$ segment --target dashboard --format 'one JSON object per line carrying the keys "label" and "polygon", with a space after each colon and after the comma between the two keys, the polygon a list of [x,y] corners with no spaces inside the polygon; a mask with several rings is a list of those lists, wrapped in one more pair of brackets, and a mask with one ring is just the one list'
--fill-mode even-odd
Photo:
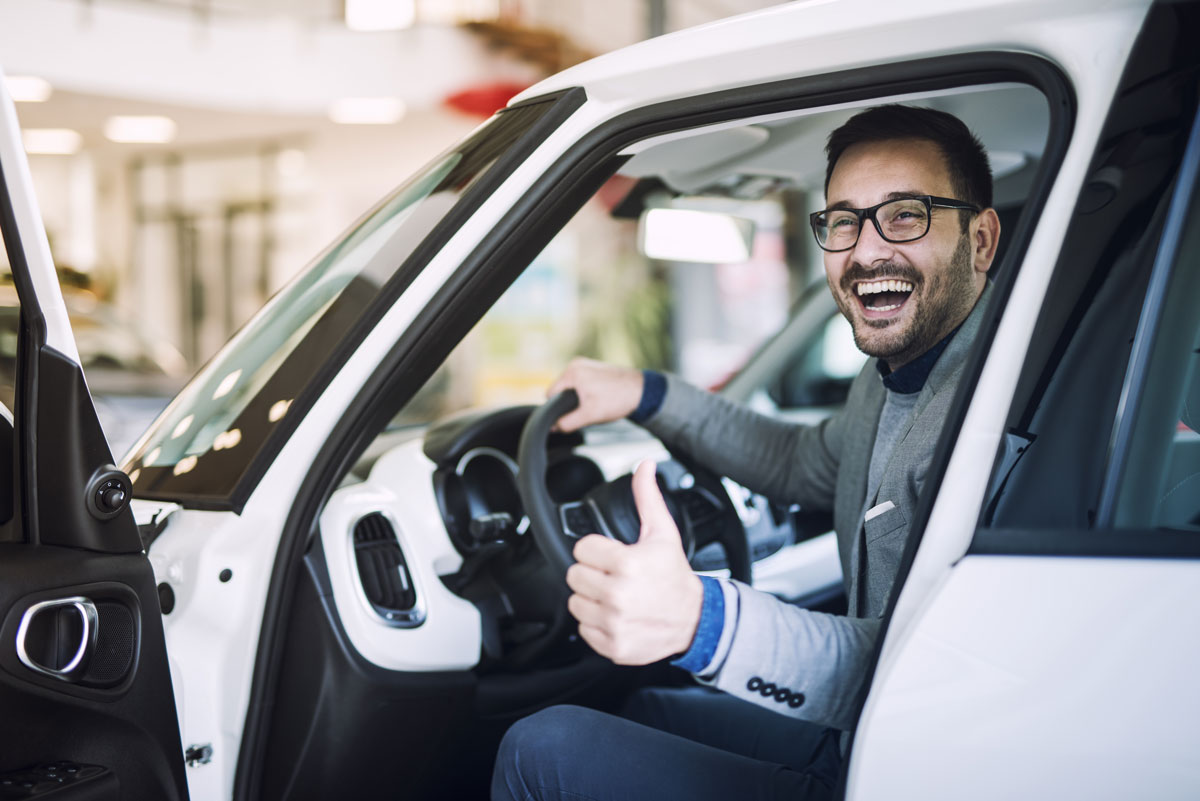
{"label": "dashboard", "polygon": [[[440,421],[416,437],[398,437],[369,466],[331,496],[320,518],[320,538],[337,611],[352,645],[369,661],[387,670],[422,671],[505,668],[569,661],[583,649],[565,613],[566,588],[538,551],[517,489],[517,446],[530,406],[467,413]],[[840,589],[841,577],[835,544],[824,520],[810,525],[798,509],[777,506],[724,478],[722,498],[710,497],[708,503],[728,504],[739,517],[750,551],[755,585],[789,599],[820,600]],[[569,434],[553,434],[548,444],[547,488],[556,504],[577,501],[628,472],[643,458],[655,458],[666,489],[681,499],[681,516],[696,515],[697,492],[685,493],[694,477],[654,439],[633,424],[618,423]],[[696,570],[728,575],[722,547],[716,542],[696,550],[691,559]]]}

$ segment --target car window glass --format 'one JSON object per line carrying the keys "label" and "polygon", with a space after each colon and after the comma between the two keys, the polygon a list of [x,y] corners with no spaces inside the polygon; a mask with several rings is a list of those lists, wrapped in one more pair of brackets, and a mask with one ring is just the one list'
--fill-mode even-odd
{"label": "car window glass", "polygon": [[548,104],[517,108],[500,115],[434,161],[389,196],[265,305],[189,384],[126,462],[136,493],[144,497],[191,495],[227,497],[271,433],[293,409],[293,403],[324,369],[343,338],[361,329],[361,321],[384,287],[465,192],[542,117]]}
{"label": "car window glass", "polygon": [[1163,298],[1165,303],[1156,322],[1144,385],[1129,390],[1137,393],[1136,404],[1129,398],[1125,405],[1134,415],[1129,445],[1118,486],[1111,489],[1115,496],[1114,525],[1119,528],[1164,528],[1200,531],[1200,331],[1200,306],[1195,302],[1200,293],[1200,207],[1194,204],[1181,243],[1181,248]]}
{"label": "car window glass", "polygon": [[[1124,386],[1143,317],[1149,283],[1173,201],[1173,188],[1187,138],[1178,132],[1190,128],[1193,107],[1172,100],[1179,86],[1169,74],[1144,88],[1160,107],[1188,117],[1182,126],[1115,114],[1109,124],[1115,131],[1098,149],[1064,237],[1061,255],[1033,331],[1006,423],[981,521],[985,530],[1068,532],[1110,527],[1113,492],[1120,488],[1125,525],[1176,525],[1180,514],[1163,517],[1169,481],[1186,478],[1186,464],[1170,465],[1185,457],[1190,433],[1179,429],[1183,414],[1188,350],[1195,348],[1195,319],[1163,324],[1172,333],[1155,345],[1169,350],[1154,354],[1154,368],[1144,389],[1150,401],[1140,413],[1134,410],[1144,388]],[[1194,303],[1198,288],[1181,283],[1167,295],[1169,309],[1181,310]],[[1120,425],[1138,415],[1145,434],[1137,433],[1128,451],[1116,447]],[[1127,455],[1129,468],[1116,480],[1108,474]],[[1188,274],[1181,266],[1173,280],[1183,282]]]}
{"label": "car window glass", "polygon": [[[821,254],[809,228],[807,213],[823,207],[824,138],[854,112],[840,109],[750,119],[739,128],[727,125],[646,139],[621,150],[628,159],[530,264],[393,421],[393,425],[429,423],[446,414],[469,408],[544,401],[546,388],[573,355],[623,364],[672,372],[701,387],[717,390],[752,368],[754,387],[740,386],[734,396],[771,413],[840,405],[866,358],[855,346],[850,327],[830,301],[820,318],[808,318],[795,338],[786,331],[798,312],[797,299],[812,288],[827,295]],[[997,155],[996,200],[1010,210],[1019,210],[1038,166],[1049,118],[1044,98],[1031,87],[1004,86],[911,101],[962,115]],[[650,258],[639,250],[639,216],[653,208],[704,210],[753,222],[753,235],[745,259],[718,263]],[[993,111],[1000,106],[1023,113],[1022,126],[1001,126]],[[755,364],[761,346],[779,333],[783,341],[763,364]]]}
{"label": "car window glass", "polygon": [[827,406],[840,405],[845,399],[851,382],[861,369],[867,357],[855,345],[851,325],[840,313],[834,313],[821,329],[819,335],[799,351],[787,370],[781,374],[779,383],[769,389],[770,397],[780,409],[795,409],[810,406]]}
{"label": "car window glass", "polygon": [[[626,365],[676,373],[702,386],[717,387],[787,320],[789,297],[797,292],[798,276],[784,260],[779,196],[757,201],[757,213],[770,223],[756,227],[754,255],[745,262],[733,264],[666,263],[648,259],[638,251],[638,220],[614,215],[608,188],[583,206],[473,328],[414,399],[399,414],[392,425],[428,423],[444,415],[472,407],[542,402],[547,387],[573,356],[583,356]],[[612,183],[627,191],[630,185],[617,179]]]}

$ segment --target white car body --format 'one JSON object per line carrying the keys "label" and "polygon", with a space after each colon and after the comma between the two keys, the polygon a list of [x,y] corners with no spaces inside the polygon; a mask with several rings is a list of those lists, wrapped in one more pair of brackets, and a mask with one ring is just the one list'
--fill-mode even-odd
{"label": "white car body", "polygon": [[[864,0],[805,0],[648,41],[580,65],[527,90],[514,104],[582,86],[587,98],[521,162],[450,237],[329,380],[236,512],[189,508],[188,501],[135,500],[138,521],[167,523],[147,553],[157,581],[172,587],[176,605],[163,621],[182,744],[211,746],[211,759],[187,769],[188,790],[194,799],[231,799],[252,698],[255,670],[282,535],[327,444],[394,346],[500,221],[567,156],[597,139],[597,130],[643,108],[711,93],[915,60],[975,53],[1026,54],[1063,73],[1073,95],[1074,115],[1068,142],[984,362],[911,568],[895,606],[853,746],[845,798],[1193,798],[1200,794],[1200,684],[1194,678],[1200,663],[1200,559],[1054,558],[970,553],[1016,387],[1069,225],[1126,63],[1150,6],[1149,0],[983,0],[967,4],[944,0],[881,4]],[[386,452],[365,481],[336,490],[323,505],[318,524],[337,614],[363,659],[392,671],[469,671],[479,661],[482,634],[479,609],[441,584],[463,562],[449,538],[428,479],[432,465],[414,442]],[[390,515],[423,599],[424,625],[399,629],[380,623],[358,589],[347,532],[366,508]],[[6,100],[0,141],[9,193],[25,202],[15,208],[39,302],[46,313],[48,344],[78,360],[28,177],[9,168],[23,162],[12,105]],[[814,571],[811,582],[829,582],[836,564],[831,537],[810,547],[821,552],[781,572]],[[883,96],[904,102],[923,92]],[[201,372],[197,386],[220,377]]]}

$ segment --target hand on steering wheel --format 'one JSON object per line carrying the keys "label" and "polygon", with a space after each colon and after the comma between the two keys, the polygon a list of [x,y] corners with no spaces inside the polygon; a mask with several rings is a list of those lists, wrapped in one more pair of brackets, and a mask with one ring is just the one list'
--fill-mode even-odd
{"label": "hand on steering wheel", "polygon": [[689,565],[679,531],[655,480],[655,464],[646,460],[639,465],[632,479],[633,493],[641,522],[639,539],[630,545],[593,533],[580,539],[573,549],[577,562],[567,570],[566,581],[573,592],[568,601],[568,609],[579,622],[579,633],[594,650],[618,664],[645,665],[688,650],[699,622],[703,596],[702,582]]}
{"label": "hand on steering wheel", "polygon": [[[548,463],[546,441],[556,421],[577,407],[579,401],[572,389],[555,396],[531,414],[521,435],[518,457],[519,469],[517,483],[535,542],[552,568],[565,577],[576,560],[575,546],[585,538],[592,541],[580,559],[590,563],[597,541],[584,535],[601,533],[609,540],[601,547],[606,555],[622,547],[632,547],[631,554],[648,551],[657,556],[659,547],[637,550],[646,529],[642,505],[650,501],[630,492],[631,477],[627,475],[593,488],[583,500],[558,504],[551,498],[546,482]],[[693,548],[719,541],[725,553],[734,579],[750,582],[750,561],[745,529],[719,476],[695,464],[681,454],[674,454],[676,460],[685,466],[690,483],[664,495],[654,487],[654,519],[661,520],[658,510],[665,511],[675,535],[671,546],[690,574],[687,560]],[[617,658],[639,658],[644,652],[630,648],[630,653],[617,653]],[[643,466],[644,480],[654,485],[654,470]],[[692,573],[693,588],[700,583]]]}

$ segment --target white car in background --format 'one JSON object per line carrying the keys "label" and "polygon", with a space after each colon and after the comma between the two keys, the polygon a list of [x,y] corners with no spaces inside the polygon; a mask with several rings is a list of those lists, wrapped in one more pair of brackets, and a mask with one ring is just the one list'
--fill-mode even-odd
{"label": "white car in background", "polygon": [[[1010,211],[992,307],[934,459],[839,792],[849,799],[1186,798],[1200,797],[1200,596],[1200,377],[1200,236],[1197,3],[1140,0],[925,0],[901,5],[845,0],[789,4],[644,43],[579,66],[534,87],[384,200],[268,304],[182,392],[116,469],[86,391],[8,99],[0,123],[0,220],[23,311],[10,495],[0,558],[0,793],[54,791],[54,798],[379,799],[483,797],[501,733],[526,712],[563,700],[611,709],[636,685],[685,680],[666,666],[619,670],[589,652],[573,634],[562,604],[564,527],[620,524],[622,473],[658,444],[600,432],[542,440],[529,420],[549,426],[554,408],[485,410],[404,429],[389,426],[465,335],[589,198],[616,173],[651,191],[626,198],[636,209],[716,209],[788,188],[820,194],[824,136],[858,108],[889,102],[925,103],[960,115],[979,133],[998,167],[997,203]],[[779,509],[672,453],[662,469],[697,552],[717,541],[734,575],[759,574],[746,536],[764,524],[801,550],[794,509]],[[789,598],[829,584],[829,554],[787,564]],[[752,400],[760,383],[735,378],[727,390]]]}

